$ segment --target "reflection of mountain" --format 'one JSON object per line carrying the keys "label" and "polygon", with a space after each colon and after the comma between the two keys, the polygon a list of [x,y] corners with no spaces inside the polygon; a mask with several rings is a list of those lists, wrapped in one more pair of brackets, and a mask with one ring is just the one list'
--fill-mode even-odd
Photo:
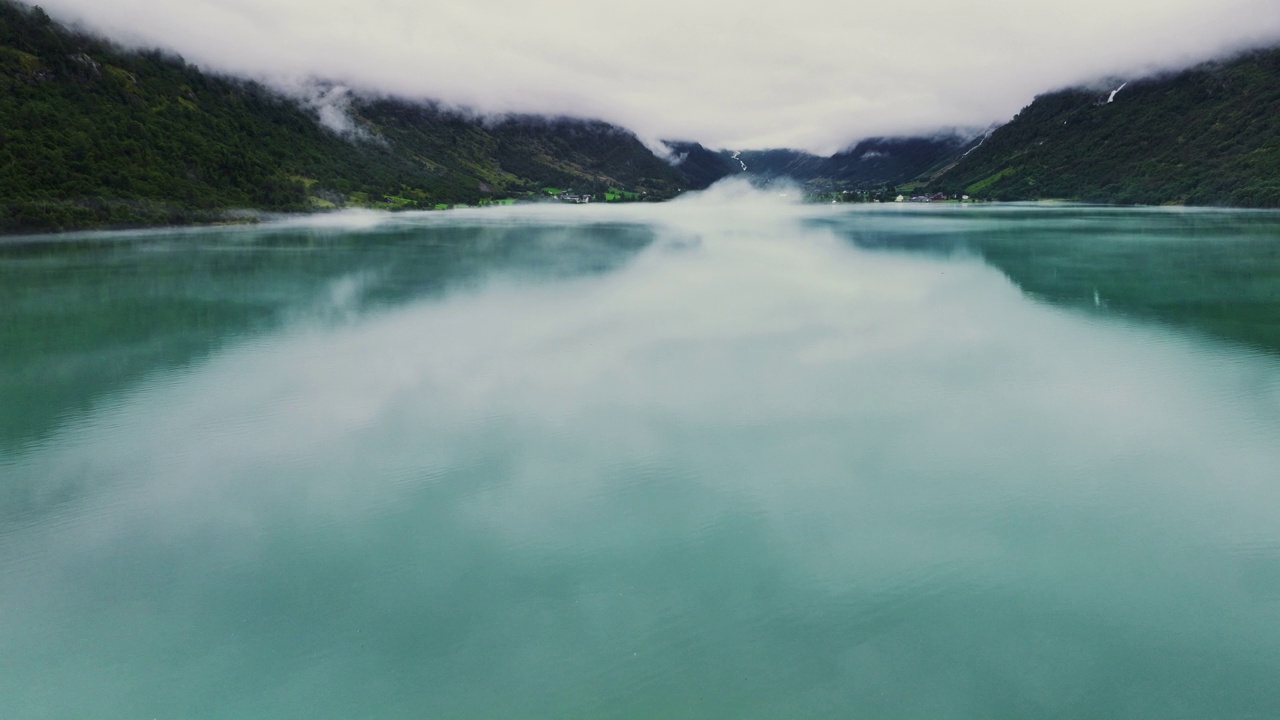
{"label": "reflection of mountain", "polygon": [[[1032,245],[1024,242],[987,242],[982,250],[983,257],[1006,273],[1024,291],[1053,302],[1087,307],[1102,303],[1111,311],[1191,328],[1280,354],[1280,259],[1274,241],[1277,224],[1269,224],[1269,234],[1244,232],[1234,237],[1199,243],[1185,235],[1180,238],[1144,236],[1103,239],[1082,248],[1079,236],[1050,235]],[[1186,229],[1189,236],[1195,232],[1194,227]]]}
{"label": "reflection of mountain", "polygon": [[0,454],[38,438],[97,403],[156,372],[182,368],[232,342],[276,328],[290,319],[332,320],[439,292],[493,273],[532,273],[540,277],[573,276],[615,268],[653,240],[644,227],[600,225],[577,230],[536,226],[390,229],[361,233],[298,230],[206,232],[153,236],[134,241],[40,244],[0,247]]}
{"label": "reflection of mountain", "polygon": [[1029,295],[1057,304],[1148,319],[1196,330],[1280,355],[1280,245],[1280,216],[1270,214],[1224,213],[1208,211],[1114,210],[1103,208],[982,207],[956,208],[957,215],[925,213],[916,218],[899,215],[860,218],[856,225],[840,225],[845,235],[862,246],[946,253],[974,252],[1000,270]]}

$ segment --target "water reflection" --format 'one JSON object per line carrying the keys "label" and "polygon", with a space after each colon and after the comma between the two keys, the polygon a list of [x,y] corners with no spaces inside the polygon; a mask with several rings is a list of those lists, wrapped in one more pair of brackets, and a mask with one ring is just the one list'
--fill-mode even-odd
{"label": "water reflection", "polygon": [[973,252],[1002,271],[1028,294],[1054,303],[1157,320],[1275,353],[1280,352],[1280,217],[1274,213],[1183,209],[1129,209],[1094,207],[1029,205],[954,207],[860,212],[819,221],[862,246],[948,253]]}
{"label": "water reflection", "polygon": [[[442,287],[412,269],[419,242],[389,243],[385,262],[340,262],[307,276],[292,311],[173,372],[155,372],[6,462],[6,487],[27,489],[28,505],[0,521],[0,715],[127,717],[827,717],[853,715],[947,718],[1264,716],[1280,703],[1280,605],[1274,601],[1280,569],[1280,368],[1274,358],[1151,325],[1034,302],[975,253],[890,253],[847,242],[857,222],[869,233],[889,217],[832,215],[739,191],[678,204],[565,215],[562,210],[511,211],[500,223],[463,214],[458,231],[546,233],[547,243],[525,261],[486,262]],[[365,229],[329,247],[363,259],[381,230]],[[905,219],[903,237],[920,237],[931,215]],[[595,241],[607,216],[625,241]],[[498,257],[521,256],[514,239]]]}
{"label": "water reflection", "polygon": [[142,234],[105,233],[72,239],[40,238],[0,246],[0,453],[14,450],[95,407],[104,398],[135,384],[152,373],[184,367],[236,341],[271,331],[300,318],[338,320],[476,282],[495,272],[553,279],[613,269],[652,240],[652,230],[640,225],[599,224],[578,228],[492,223],[466,226],[399,226],[278,228]]}

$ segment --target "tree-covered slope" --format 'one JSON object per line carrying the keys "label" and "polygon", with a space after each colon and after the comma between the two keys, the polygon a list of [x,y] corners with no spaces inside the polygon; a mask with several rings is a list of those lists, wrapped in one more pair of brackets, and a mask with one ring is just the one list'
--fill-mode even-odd
{"label": "tree-covered slope", "polygon": [[655,156],[630,132],[598,122],[519,117],[490,122],[432,106],[392,100],[354,100],[348,109],[355,125],[365,131],[358,137],[341,137],[321,126],[311,111],[258,85],[207,74],[179,59],[156,52],[131,52],[60,26],[37,8],[0,0],[0,232],[217,220],[230,208],[296,211],[346,204],[423,208],[540,194],[546,186],[592,193],[621,188],[642,197],[668,197],[687,185],[685,176]]}
{"label": "tree-covered slope", "polygon": [[902,184],[937,170],[956,159],[975,142],[971,135],[945,133],[929,137],[909,137],[869,138],[824,160],[815,172],[815,178],[825,180],[837,187],[860,190],[870,189],[878,186]]}
{"label": "tree-covered slope", "polygon": [[732,157],[732,153],[713,151],[696,142],[680,141],[666,141],[665,144],[674,156],[674,163],[687,181],[689,189],[704,189],[719,180],[742,172],[740,163]]}
{"label": "tree-covered slope", "polygon": [[787,149],[741,152],[739,157],[746,165],[748,174],[770,178],[786,177],[804,184],[813,192],[827,192],[835,190],[863,191],[905,184],[939,171],[960,156],[977,141],[972,136],[956,133],[943,133],[932,137],[879,137],[865,139],[848,148],[828,157]]}
{"label": "tree-covered slope", "polygon": [[1129,82],[1113,96],[1109,89],[1071,89],[1042,95],[935,182],[935,190],[1005,200],[1056,198],[1117,203],[1221,205],[1252,207],[1280,207],[1280,49],[1252,52],[1228,61],[1208,63],[1172,75]]}
{"label": "tree-covered slope", "polygon": [[797,150],[781,148],[763,150],[750,150],[739,153],[738,158],[746,167],[745,172],[752,175],[768,178],[786,177],[803,183],[814,178],[827,158]]}

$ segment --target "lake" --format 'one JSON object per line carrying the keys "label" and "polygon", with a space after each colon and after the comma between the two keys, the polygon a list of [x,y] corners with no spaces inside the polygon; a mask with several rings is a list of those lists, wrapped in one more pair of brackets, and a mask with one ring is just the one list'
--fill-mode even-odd
{"label": "lake", "polygon": [[122,718],[1275,718],[1280,708],[1280,213],[1055,205],[811,205],[732,183],[669,203],[615,206],[531,206],[415,214],[347,213],[253,226],[10,239],[0,246],[0,718]]}

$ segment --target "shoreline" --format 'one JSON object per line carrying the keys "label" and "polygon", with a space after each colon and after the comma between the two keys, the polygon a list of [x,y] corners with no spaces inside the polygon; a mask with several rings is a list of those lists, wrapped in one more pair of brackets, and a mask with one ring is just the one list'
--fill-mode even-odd
{"label": "shoreline", "polygon": [[[112,239],[129,240],[141,235],[169,233],[201,233],[233,228],[244,228],[256,226],[279,227],[294,221],[338,216],[351,213],[367,213],[391,217],[407,214],[434,214],[465,210],[473,211],[512,206],[506,204],[489,206],[462,205],[445,209],[392,209],[353,207],[296,212],[278,212],[249,209],[227,210],[228,215],[215,220],[194,220],[190,222],[76,227],[53,230],[0,230],[0,248],[51,243],[74,243],[78,241],[108,241]],[[1013,201],[983,200],[973,202],[895,203],[850,202],[832,203],[808,200],[805,204],[828,207],[832,205],[886,209],[945,207],[964,207],[1009,208],[1035,206],[1075,206],[1083,208],[1169,212],[1224,212],[1258,214],[1280,213],[1280,208],[1154,204],[1142,205],[1126,205],[1058,199],[1014,200]],[[592,207],[670,202],[673,198],[638,202],[591,203]],[[572,203],[535,201],[517,203],[513,205],[576,205]]]}

